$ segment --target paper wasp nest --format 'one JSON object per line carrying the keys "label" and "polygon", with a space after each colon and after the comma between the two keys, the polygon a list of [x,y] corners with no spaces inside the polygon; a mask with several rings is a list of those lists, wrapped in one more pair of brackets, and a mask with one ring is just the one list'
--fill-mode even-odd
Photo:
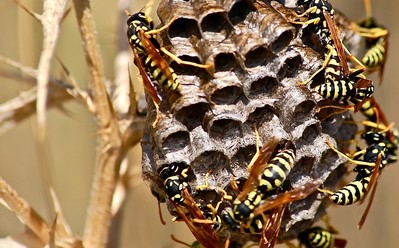
{"label": "paper wasp nest", "polygon": [[[352,119],[348,112],[322,120],[317,111],[319,98],[306,87],[297,87],[297,83],[305,80],[320,67],[323,61],[320,54],[307,45],[312,44],[317,48],[316,37],[301,31],[300,26],[293,26],[285,19],[292,12],[277,2],[260,4],[253,1],[163,0],[157,10],[162,23],[168,23],[173,17],[177,16],[168,30],[161,34],[163,46],[182,59],[214,65],[214,74],[199,68],[170,63],[177,73],[182,85],[181,95],[172,103],[168,111],[156,112],[150,99],[147,130],[142,142],[143,150],[143,175],[160,199],[166,198],[159,172],[166,165],[176,162],[184,162],[191,166],[192,174],[188,176],[193,198],[202,206],[211,203],[214,207],[220,199],[218,188],[226,189],[231,195],[237,195],[229,186],[233,176],[238,180],[249,177],[247,167],[256,150],[256,139],[254,128],[258,130],[262,145],[272,138],[292,142],[296,149],[296,162],[286,181],[289,186],[294,188],[315,179],[322,179],[324,188],[333,188],[345,171],[341,165],[344,161],[324,143],[329,140],[343,149],[341,141],[350,140],[356,131],[356,126],[347,122]],[[323,193],[315,192],[306,199],[291,203],[285,212],[279,239],[295,238],[299,232],[309,226],[323,214],[328,201]],[[260,236],[251,235],[238,237],[230,233],[232,240],[240,244],[249,239],[255,239]],[[210,172],[208,190],[195,190],[196,185],[204,185],[207,172]],[[323,74],[312,83],[310,88],[323,82]],[[230,202],[226,201],[221,208],[229,206]]]}

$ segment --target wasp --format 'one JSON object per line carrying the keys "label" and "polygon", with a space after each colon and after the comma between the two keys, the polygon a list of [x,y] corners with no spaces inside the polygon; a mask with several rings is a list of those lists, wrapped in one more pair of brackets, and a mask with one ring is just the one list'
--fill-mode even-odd
{"label": "wasp", "polygon": [[366,19],[356,23],[355,22],[351,23],[350,27],[353,31],[366,38],[366,51],[361,60],[364,65],[372,71],[379,69],[379,77],[380,83],[382,82],[383,74],[387,56],[388,50],[388,44],[389,32],[384,26],[377,24],[376,20],[372,17],[370,0],[365,0],[366,15]]}
{"label": "wasp", "polygon": [[272,210],[274,211],[278,208],[286,204],[296,201],[301,200],[307,197],[312,193],[316,191],[321,184],[319,180],[310,181],[310,182],[286,192],[278,194],[277,196],[272,199],[271,198],[267,198],[260,203],[258,207],[255,208],[249,218],[245,221],[238,221],[234,218],[234,214],[232,210],[228,211],[223,209],[222,215],[222,219],[229,228],[233,230],[238,230],[241,226],[245,228],[253,224],[252,221],[255,220],[263,225],[257,225],[258,227],[252,230],[258,230],[265,227],[264,222],[264,213]]}
{"label": "wasp", "polygon": [[[231,211],[222,211],[222,218],[226,224],[230,229],[235,230],[239,229],[243,223],[243,229],[251,226],[256,227],[251,230],[258,230],[264,227],[261,223],[264,223],[263,218],[259,217],[254,220],[255,217],[263,214],[266,210],[256,213],[259,208],[263,209],[265,205],[261,203],[269,196],[271,192],[282,186],[283,183],[294,165],[295,159],[295,151],[293,147],[286,147],[273,156],[275,150],[279,142],[277,138],[273,138],[263,146],[260,151],[259,148],[248,166],[250,169],[250,173],[248,178],[244,185],[243,189],[234,201]],[[289,202],[293,201],[300,198],[296,193],[292,193],[294,196]],[[276,208],[284,204],[283,201],[278,200],[277,203]],[[257,143],[257,147],[259,147],[259,137],[256,131]],[[291,193],[287,193],[287,195],[291,195]]]}
{"label": "wasp", "polygon": [[184,197],[182,195],[182,191],[185,189],[192,191],[188,183],[187,184],[188,172],[190,171],[191,167],[184,163],[173,163],[163,168],[160,172],[160,177],[164,180],[163,183],[165,187],[167,194],[172,201],[181,205],[185,205],[184,201]]}
{"label": "wasp", "polygon": [[370,182],[370,178],[371,172],[366,170],[360,170],[357,175],[354,181],[351,182],[331,195],[329,197],[331,201],[338,205],[350,205],[355,203],[359,201],[363,198],[368,189],[368,186]]}
{"label": "wasp", "polygon": [[307,248],[334,248],[332,247],[341,248],[345,248],[346,246],[347,241],[343,239],[340,239],[334,238],[333,234],[335,234],[335,232],[330,230],[328,230],[318,226],[314,227],[312,227],[305,230],[304,232],[300,233],[298,237],[301,244],[302,244]]}
{"label": "wasp", "polygon": [[[366,131],[370,130],[374,131],[379,134],[386,136],[385,142],[387,147],[389,156],[390,156],[389,163],[396,162],[396,155],[398,147],[399,141],[399,134],[396,128],[392,127],[392,123],[389,122],[387,118],[382,109],[374,97],[372,97],[363,103],[360,112],[368,119],[362,123],[366,126]],[[365,141],[370,144],[367,140]]]}
{"label": "wasp", "polygon": [[[180,91],[180,83],[177,76],[174,71],[167,62],[161,55],[159,51],[160,46],[154,34],[150,35],[146,34],[150,31],[155,29],[152,19],[147,16],[142,11],[128,16],[127,25],[128,25],[127,34],[128,40],[135,57],[135,61],[145,82],[146,89],[148,90],[148,83],[146,78],[149,77],[156,81],[166,91]],[[141,68],[145,68],[145,72],[143,73]],[[153,98],[154,99],[153,95],[150,93]],[[154,98],[158,101],[160,100]]]}
{"label": "wasp", "polygon": [[297,16],[302,17],[307,15],[309,19],[305,22],[293,22],[293,23],[305,25],[313,24],[312,26],[315,32],[323,46],[331,45],[332,43],[331,37],[331,33],[324,15],[323,12],[326,12],[333,19],[335,12],[330,2],[326,0],[297,0],[297,6],[305,9],[305,12]]}
{"label": "wasp", "polygon": [[[380,138],[372,141],[372,144],[365,149],[357,151],[353,156],[353,159],[345,154],[344,154],[339,151],[329,143],[328,144],[334,151],[343,156],[350,162],[357,165],[352,171],[357,172],[355,180],[336,192],[332,192],[325,190],[320,190],[330,194],[329,198],[336,204],[341,205],[350,205],[358,202],[362,203],[370,191],[372,192],[369,198],[369,202],[361,219],[358,224],[358,228],[361,229],[366,219],[374,198],[375,193],[382,170],[388,162],[388,152],[385,141]],[[372,132],[368,132],[367,135],[377,137]],[[367,137],[363,137],[368,140],[371,142],[371,138]]]}
{"label": "wasp", "polygon": [[285,244],[290,248],[296,248],[305,246],[307,248],[346,248],[347,241],[343,239],[334,237],[338,232],[335,228],[330,225],[329,217],[325,215],[321,218],[326,225],[326,228],[321,227],[317,226],[310,227],[300,233],[297,237],[299,241],[299,246],[296,246],[289,241],[286,241]]}
{"label": "wasp", "polygon": [[[251,213],[260,203],[264,198],[267,192],[274,190],[282,185],[294,164],[295,158],[295,153],[293,149],[284,149],[279,152],[268,162],[265,159],[265,151],[261,151],[259,156],[255,163],[266,163],[260,177],[258,179],[259,184],[253,190],[249,192],[245,199],[241,200],[241,196],[237,197],[237,198],[233,203],[233,216],[235,220],[240,221],[247,219],[252,217]],[[274,144],[266,145],[267,149]]]}
{"label": "wasp", "polygon": [[372,81],[365,78],[365,77],[362,73],[364,69],[359,69],[351,72],[346,62],[345,52],[349,54],[350,57],[363,67],[360,61],[350,54],[348,50],[343,46],[342,42],[338,37],[335,25],[330,14],[326,11],[322,11],[325,20],[328,27],[330,36],[329,43],[327,43],[326,48],[325,59],[321,68],[314,73],[311,77],[304,82],[298,83],[299,86],[306,85],[319,73],[323,70],[325,71],[325,83],[322,84],[315,87],[314,90],[316,92],[324,98],[334,101],[341,102],[348,106],[349,102],[353,103],[355,112],[359,110],[365,100],[371,97],[374,91],[374,86]]}
{"label": "wasp", "polygon": [[[158,33],[172,25],[173,19],[166,25],[159,29],[154,29],[154,25],[152,19],[142,12],[131,14],[127,12],[128,16],[127,23],[128,27],[127,32],[128,41],[135,57],[134,61],[139,68],[141,74],[144,80],[144,85],[156,104],[160,99],[154,94],[152,88],[151,79],[155,80],[164,90],[168,94],[174,92],[180,92],[181,86],[179,79],[174,71],[163,57],[161,53],[166,54],[178,63],[207,69],[211,67],[210,65],[204,65],[182,60],[172,54],[160,45],[156,38],[155,34]],[[145,72],[142,71],[144,67]]]}

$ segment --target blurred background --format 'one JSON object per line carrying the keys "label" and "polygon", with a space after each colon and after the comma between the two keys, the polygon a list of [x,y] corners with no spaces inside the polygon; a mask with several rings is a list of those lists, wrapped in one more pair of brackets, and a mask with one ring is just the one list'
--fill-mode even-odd
{"label": "blurred background", "polygon": [[[44,155],[40,155],[36,133],[36,120],[33,116],[0,136],[0,176],[4,179],[50,223],[54,217],[51,210],[48,191],[48,184],[54,188],[59,198],[67,220],[76,234],[82,234],[93,176],[96,150],[96,125],[92,115],[82,106],[72,100],[63,104],[67,114],[55,109],[49,110],[47,124],[47,136]],[[362,230],[358,231],[356,227],[366,205],[328,208],[332,224],[340,231],[339,237],[349,240],[347,247],[396,247],[399,242],[399,232],[397,212],[399,208],[399,198],[394,193],[399,186],[397,178],[399,169],[394,167],[385,169],[382,175],[372,209]],[[183,247],[170,240],[170,233],[187,242],[194,241],[184,224],[173,224],[166,208],[162,209],[168,225],[162,226],[159,220],[156,199],[151,195],[148,187],[139,179],[137,184],[128,196],[123,222],[121,247]],[[1,0],[0,5],[0,55],[18,61],[24,65],[37,68],[42,44],[42,30],[40,24],[10,0]],[[374,17],[390,30],[390,43],[383,85],[377,88],[375,95],[390,121],[399,123],[398,105],[399,83],[395,81],[399,56],[399,15],[399,1],[376,0],[372,3]],[[117,1],[91,1],[92,8],[95,19],[99,42],[107,79],[114,80],[114,63],[119,41],[126,42],[125,36],[120,37],[118,30],[120,24]],[[83,89],[87,84],[87,67],[83,54],[75,14],[72,10],[62,24],[56,53]],[[0,77],[1,86],[0,95],[0,104],[18,96],[21,92],[32,88],[33,81]],[[21,232],[25,229],[15,216],[3,207],[0,207],[0,238]],[[341,0],[330,0],[334,7],[342,11],[353,20],[363,19],[365,13],[362,0],[345,1]],[[38,13],[42,12],[42,1],[32,0],[24,0],[24,4]],[[131,153],[133,165],[140,169],[141,152],[139,147],[135,147]],[[136,13],[146,5],[145,1],[134,1],[129,10]],[[62,77],[60,66],[54,59],[52,72],[55,77]],[[0,63],[0,70],[10,70],[9,66]],[[154,19],[158,23],[155,5],[152,11]]]}

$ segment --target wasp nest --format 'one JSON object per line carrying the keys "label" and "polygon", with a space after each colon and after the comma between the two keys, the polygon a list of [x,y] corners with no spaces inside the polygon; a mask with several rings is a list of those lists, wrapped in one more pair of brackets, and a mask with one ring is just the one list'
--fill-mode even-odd
{"label": "wasp nest", "polygon": [[[170,108],[156,111],[149,97],[148,125],[142,142],[143,150],[143,174],[160,201],[166,198],[165,189],[159,174],[163,168],[173,163],[185,163],[191,167],[188,182],[192,190],[191,195],[199,206],[214,205],[221,200],[219,188],[234,196],[238,194],[230,186],[233,177],[239,181],[248,177],[247,166],[256,152],[256,141],[255,128],[259,133],[261,146],[273,138],[293,144],[296,150],[295,164],[286,181],[289,188],[295,188],[317,179],[323,181],[323,187],[333,189],[345,170],[341,164],[345,161],[326,145],[326,140],[336,145],[336,140],[344,141],[351,139],[356,131],[356,126],[347,122],[352,119],[348,112],[326,118],[320,116],[318,109],[320,99],[309,89],[323,82],[323,75],[317,77],[310,86],[300,87],[296,84],[310,77],[322,64],[321,54],[317,50],[318,41],[314,41],[315,36],[290,23],[288,18],[293,11],[276,2],[257,2],[241,0],[214,1],[202,0],[163,0],[159,6],[158,15],[163,23],[173,22],[161,36],[163,46],[182,59],[214,65],[214,72],[170,62],[181,82],[181,95],[170,104]],[[324,213],[328,201],[322,193],[316,191],[305,199],[290,203],[283,217],[279,240],[295,238],[301,230],[309,226]],[[242,244],[249,240],[259,239],[258,235],[243,236],[224,228],[220,237],[230,237],[233,243]],[[207,172],[209,187],[202,190],[196,190],[196,186],[205,184]],[[219,212],[231,206],[231,202],[225,200]]]}

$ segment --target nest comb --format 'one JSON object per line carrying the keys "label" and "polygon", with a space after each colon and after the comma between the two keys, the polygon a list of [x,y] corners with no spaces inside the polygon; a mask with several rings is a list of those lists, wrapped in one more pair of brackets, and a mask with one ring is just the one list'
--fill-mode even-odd
{"label": "nest comb", "polygon": [[[150,99],[146,130],[142,141],[143,153],[143,175],[161,202],[166,196],[159,175],[160,170],[169,164],[183,162],[190,165],[193,173],[188,179],[192,189],[204,183],[206,173],[212,171],[209,177],[209,189],[202,191],[193,190],[192,195],[199,205],[214,204],[220,199],[217,188],[227,189],[233,174],[236,179],[249,177],[247,167],[256,150],[256,140],[254,128],[258,130],[262,145],[272,138],[292,142],[296,149],[296,162],[287,180],[292,188],[319,178],[325,188],[333,188],[344,173],[343,160],[324,143],[328,140],[335,144],[337,140],[343,141],[352,139],[357,129],[357,125],[347,124],[351,117],[348,112],[325,119],[319,117],[316,110],[320,99],[306,87],[297,87],[297,83],[306,79],[322,65],[321,50],[311,35],[292,25],[286,20],[292,11],[277,3],[230,0],[225,1],[191,0],[163,0],[157,10],[162,23],[168,23],[173,17],[177,16],[167,31],[161,34],[163,46],[180,58],[196,62],[213,64],[215,69],[213,73],[200,69],[171,62],[181,82],[181,95],[170,104],[170,108],[157,113]],[[283,218],[279,240],[294,238],[323,214],[328,203],[322,193],[315,192],[306,199],[290,204]],[[260,237],[253,235],[242,236],[238,233],[227,233],[237,245]],[[341,32],[353,40],[353,35],[345,26],[345,21],[341,21]],[[312,87],[323,82],[323,77],[314,79]],[[348,40],[349,47],[355,42]]]}

